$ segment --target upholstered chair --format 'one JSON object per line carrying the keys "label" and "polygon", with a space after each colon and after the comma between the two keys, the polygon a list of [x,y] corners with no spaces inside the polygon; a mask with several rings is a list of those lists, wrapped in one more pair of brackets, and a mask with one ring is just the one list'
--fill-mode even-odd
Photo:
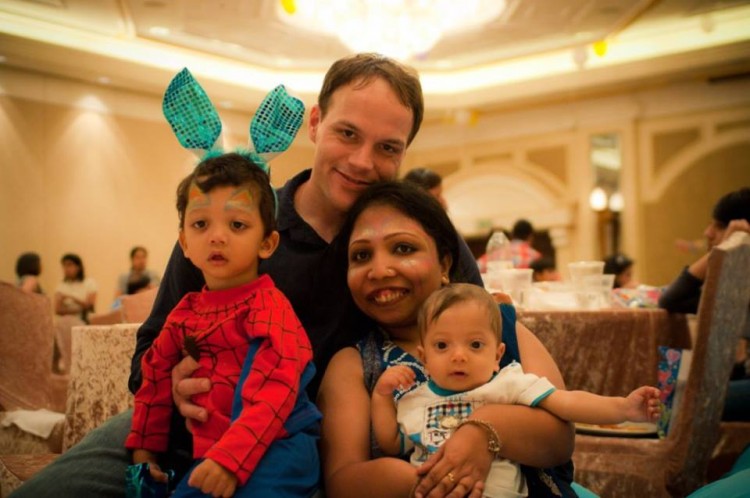
{"label": "upholstered chair", "polygon": [[681,402],[668,435],[663,439],[604,437],[577,435],[574,456],[576,481],[598,494],[610,498],[644,496],[652,497],[685,496],[705,483],[708,464],[719,438],[721,416],[736,345],[744,324],[747,306],[750,299],[750,234],[736,233],[726,241],[712,250],[697,316],[697,331],[692,357],[692,361]]}

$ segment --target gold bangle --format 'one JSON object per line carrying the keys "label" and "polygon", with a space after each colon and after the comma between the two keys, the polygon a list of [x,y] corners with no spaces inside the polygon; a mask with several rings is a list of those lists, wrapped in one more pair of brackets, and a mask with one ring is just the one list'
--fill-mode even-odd
{"label": "gold bangle", "polygon": [[456,430],[464,425],[474,425],[482,428],[487,433],[488,439],[488,451],[497,459],[502,448],[502,443],[496,430],[490,423],[484,420],[476,419],[466,419],[457,424]]}

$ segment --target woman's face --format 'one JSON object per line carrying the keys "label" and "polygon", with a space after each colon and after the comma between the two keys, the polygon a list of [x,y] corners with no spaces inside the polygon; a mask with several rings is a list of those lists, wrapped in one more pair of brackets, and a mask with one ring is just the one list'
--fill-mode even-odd
{"label": "woman's face", "polygon": [[63,272],[65,280],[72,280],[77,279],[80,271],[80,267],[74,262],[66,259],[62,263]]}
{"label": "woman's face", "polygon": [[448,274],[451,259],[447,257],[440,261],[434,240],[426,233],[420,223],[390,206],[375,205],[365,209],[354,224],[348,247],[348,284],[354,300],[361,310],[390,332],[402,327],[416,326],[417,312],[427,297],[441,286],[441,277]]}

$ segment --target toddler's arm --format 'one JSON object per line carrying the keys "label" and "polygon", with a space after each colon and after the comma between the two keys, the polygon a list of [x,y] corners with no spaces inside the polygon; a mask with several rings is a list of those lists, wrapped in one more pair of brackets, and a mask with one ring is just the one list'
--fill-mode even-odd
{"label": "toddler's arm", "polygon": [[372,393],[371,408],[372,425],[376,441],[382,450],[389,455],[398,455],[401,450],[401,444],[398,425],[396,408],[393,398],[393,391],[398,388],[411,386],[415,380],[415,375],[410,367],[399,365],[387,369],[379,378]]}
{"label": "toddler's arm", "polygon": [[626,397],[601,396],[583,391],[573,391],[557,390],[540,402],[539,406],[561,418],[567,421],[594,424],[617,424],[625,421],[640,422],[652,422],[659,418],[661,410],[661,404],[659,398],[659,390],[649,386],[642,386],[632,392]]}

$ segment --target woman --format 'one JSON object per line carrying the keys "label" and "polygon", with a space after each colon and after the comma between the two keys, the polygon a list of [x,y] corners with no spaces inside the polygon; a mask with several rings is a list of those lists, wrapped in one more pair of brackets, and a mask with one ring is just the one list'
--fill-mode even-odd
{"label": "woman", "polygon": [[27,252],[20,255],[16,263],[17,287],[26,292],[43,294],[39,280],[39,276],[41,272],[41,263],[40,256],[34,252]]}
{"label": "woman", "polygon": [[61,258],[64,280],[58,286],[55,293],[55,313],[60,316],[75,315],[86,323],[88,314],[94,311],[97,289],[95,281],[85,277],[84,267],[81,259],[77,254],[68,253]]}
{"label": "woman", "polygon": [[[318,403],[323,415],[321,448],[327,497],[350,496],[408,496],[413,491],[419,496],[479,497],[493,457],[492,451],[476,451],[488,447],[488,433],[477,425],[463,425],[442,447],[435,458],[416,470],[403,460],[378,456],[377,448],[371,446],[369,392],[380,374],[386,357],[417,367],[416,349],[419,339],[416,321],[417,312],[428,295],[445,283],[462,280],[454,266],[458,252],[458,236],[448,217],[436,201],[416,188],[405,184],[383,183],[369,188],[352,207],[339,237],[348,259],[347,280],[355,302],[375,323],[370,333],[356,348],[346,348],[335,355],[327,369],[319,392]],[[569,460],[573,447],[572,426],[540,410],[517,406],[494,405],[478,408],[470,417],[490,422],[502,440],[501,456],[535,467],[549,467]],[[526,370],[547,378],[558,387],[564,387],[560,372],[540,342],[519,323],[516,328],[520,358]],[[568,490],[564,483],[555,483]]]}

